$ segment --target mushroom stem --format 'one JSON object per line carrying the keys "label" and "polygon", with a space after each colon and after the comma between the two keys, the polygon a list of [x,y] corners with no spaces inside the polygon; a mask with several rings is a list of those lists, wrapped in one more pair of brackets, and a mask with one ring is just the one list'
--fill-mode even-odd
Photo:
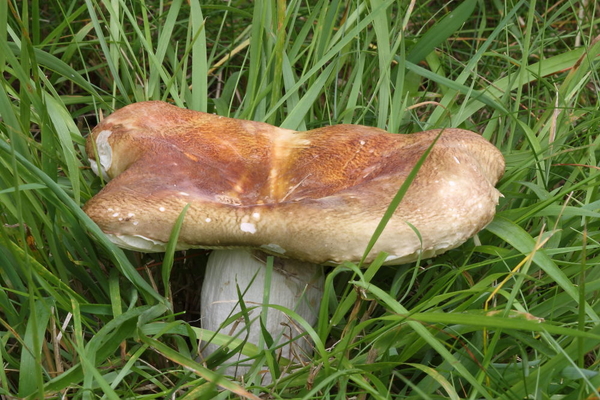
{"label": "mushroom stem", "polygon": [[[209,258],[201,295],[202,328],[212,331],[220,331],[234,337],[244,339],[258,346],[262,335],[259,318],[263,318],[267,330],[273,339],[277,357],[288,358],[293,364],[304,361],[312,352],[312,345],[307,337],[292,340],[304,332],[299,324],[282,311],[269,306],[265,316],[261,311],[265,297],[266,257],[264,253],[250,250],[235,249],[213,251]],[[275,257],[269,288],[268,304],[279,305],[294,311],[311,325],[316,323],[324,286],[323,271],[320,265]],[[245,357],[238,353],[229,360],[232,365],[221,371],[227,375],[241,376],[248,372],[250,367],[236,364]],[[239,294],[243,294],[243,301],[249,312],[250,326],[246,326],[243,316],[226,327],[221,325],[234,314],[241,312]],[[204,359],[217,350],[219,346],[207,343],[202,352]],[[267,375],[263,381],[270,381],[271,377]]]}

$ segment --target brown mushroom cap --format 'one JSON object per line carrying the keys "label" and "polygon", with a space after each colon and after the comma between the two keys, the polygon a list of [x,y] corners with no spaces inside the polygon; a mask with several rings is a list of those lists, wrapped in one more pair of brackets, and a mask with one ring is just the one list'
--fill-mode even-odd
{"label": "brown mushroom cap", "polygon": [[[141,251],[163,251],[175,221],[186,204],[190,203],[179,238],[178,248],[256,247],[277,255],[320,264],[360,260],[375,229],[394,196],[419,158],[441,131],[435,130],[411,134],[392,134],[376,128],[357,125],[337,125],[301,132],[282,129],[264,123],[228,118],[183,109],[155,101],[132,104],[115,112],[100,123],[88,138],[86,149],[93,166],[112,180],[84,206],[85,212],[119,245]],[[387,264],[398,264],[436,255],[458,246],[492,221],[500,193],[493,187],[504,172],[504,160],[499,150],[476,133],[458,129],[445,129],[366,261],[370,262],[381,251],[388,253]],[[407,222],[418,229],[422,242]]]}

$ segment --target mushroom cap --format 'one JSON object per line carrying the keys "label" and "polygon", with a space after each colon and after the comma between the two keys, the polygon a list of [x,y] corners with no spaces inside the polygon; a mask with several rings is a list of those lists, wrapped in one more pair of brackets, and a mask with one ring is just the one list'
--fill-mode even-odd
{"label": "mushroom cap", "polygon": [[[392,134],[377,128],[355,125],[338,125],[300,132],[280,128],[264,123],[229,118],[179,108],[163,102],[153,101],[128,105],[103,120],[88,137],[86,148],[93,169],[111,180],[83,209],[118,246],[145,252],[164,251],[175,222],[185,206],[190,203],[178,240],[178,249],[247,247],[258,248],[276,255],[321,264],[360,260],[371,237],[394,196],[416,163],[440,132],[435,130],[409,134]],[[400,264],[437,255],[462,244],[492,220],[500,194],[494,187],[504,172],[504,160],[500,151],[475,132],[445,128],[365,262],[370,262],[380,252],[389,253],[385,264]]]}

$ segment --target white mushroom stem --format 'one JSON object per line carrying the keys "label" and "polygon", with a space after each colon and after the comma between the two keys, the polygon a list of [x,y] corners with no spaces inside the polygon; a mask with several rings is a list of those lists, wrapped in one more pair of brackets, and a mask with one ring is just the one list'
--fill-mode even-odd
{"label": "white mushroom stem", "polygon": [[[240,339],[247,339],[249,343],[266,345],[261,339],[260,318],[266,319],[266,328],[275,342],[277,358],[283,357],[291,360],[292,364],[305,360],[312,352],[312,345],[308,337],[296,338],[304,332],[298,323],[279,310],[269,307],[266,315],[262,315],[265,296],[265,279],[267,270],[265,262],[256,257],[256,251],[238,249],[213,251],[209,258],[201,295],[201,306],[202,328],[212,331],[218,331]],[[324,283],[322,267],[314,264],[275,257],[269,288],[268,303],[272,305],[279,305],[294,311],[311,325],[316,324]],[[239,293],[242,293],[245,306],[249,309],[250,327],[246,327],[243,317],[227,326],[222,326],[223,322],[240,311]],[[230,366],[223,371],[226,375],[241,376],[248,372],[249,366]],[[219,348],[215,344],[207,344],[203,350],[203,357],[207,357]],[[240,354],[229,359],[232,364],[247,357]],[[265,378],[270,382],[270,377]]]}

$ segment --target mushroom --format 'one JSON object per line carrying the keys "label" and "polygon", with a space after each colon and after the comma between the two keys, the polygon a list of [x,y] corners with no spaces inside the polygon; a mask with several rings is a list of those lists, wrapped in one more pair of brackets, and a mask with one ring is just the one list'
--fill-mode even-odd
{"label": "mushroom", "polygon": [[[225,319],[237,312],[238,295],[254,277],[253,289],[248,291],[243,299],[249,309],[263,304],[263,253],[276,256],[271,284],[270,304],[289,299],[284,307],[297,310],[308,323],[315,323],[323,284],[321,265],[335,265],[345,261],[359,261],[381,218],[409,173],[434,140],[438,139],[372,250],[364,261],[369,264],[380,251],[388,254],[384,264],[395,265],[435,256],[457,247],[486,226],[493,218],[500,194],[494,187],[504,172],[504,160],[499,150],[478,134],[460,129],[433,130],[410,134],[394,134],[375,128],[358,125],[337,125],[301,132],[276,127],[263,123],[230,118],[178,108],[163,102],[151,101],[126,106],[105,119],[89,135],[86,148],[93,170],[110,181],[83,209],[118,246],[148,253],[164,251],[175,222],[185,206],[189,204],[178,239],[177,249],[202,248],[218,249],[209,258],[202,296],[202,327],[216,331]],[[298,325],[284,318],[273,308],[267,314],[271,335],[283,343],[298,334]],[[249,328],[242,325],[250,342],[257,343],[261,332],[257,323]],[[289,343],[280,349],[287,358],[309,350],[309,344],[295,350]]]}

